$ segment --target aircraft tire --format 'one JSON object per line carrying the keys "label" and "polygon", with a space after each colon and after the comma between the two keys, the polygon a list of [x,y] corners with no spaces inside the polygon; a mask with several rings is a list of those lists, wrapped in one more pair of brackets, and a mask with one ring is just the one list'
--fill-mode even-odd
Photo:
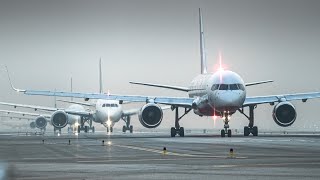
{"label": "aircraft tire", "polygon": [[244,128],[244,136],[249,136],[249,135],[250,131],[249,133],[249,128],[250,127],[246,126]]}
{"label": "aircraft tire", "polygon": [[228,137],[231,137],[232,133],[230,129],[228,131]]}
{"label": "aircraft tire", "polygon": [[129,128],[130,133],[133,133],[133,127],[132,124]]}
{"label": "aircraft tire", "polygon": [[173,127],[171,127],[171,137],[175,137],[176,135],[176,129]]}
{"label": "aircraft tire", "polygon": [[184,137],[184,128],[182,127],[180,127],[179,131],[179,135],[180,137]]}
{"label": "aircraft tire", "polygon": [[258,136],[258,127],[256,126],[254,126],[252,130],[253,137],[254,136]]}
{"label": "aircraft tire", "polygon": [[221,137],[225,137],[225,130],[221,130]]}

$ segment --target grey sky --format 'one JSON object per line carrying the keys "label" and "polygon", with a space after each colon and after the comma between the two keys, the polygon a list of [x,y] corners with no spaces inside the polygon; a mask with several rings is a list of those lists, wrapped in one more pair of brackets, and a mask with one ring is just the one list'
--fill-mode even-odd
{"label": "grey sky", "polygon": [[[74,82],[74,90],[84,92],[98,92],[98,60],[101,56],[103,60],[104,90],[112,93],[172,96],[187,96],[182,92],[129,85],[130,80],[187,86],[194,76],[200,72],[200,65],[198,23],[198,8],[201,7],[203,12],[206,48],[209,70],[213,71],[220,50],[223,55],[223,62],[232,70],[240,74],[246,82],[273,79],[276,83],[248,88],[248,96],[313,91],[320,91],[319,69],[320,45],[320,2],[316,0],[271,0],[267,1],[257,0],[224,0],[190,1],[184,0],[162,1],[149,0],[141,1],[110,1],[58,0],[54,1],[32,0],[0,0],[0,65],[7,65],[10,69],[13,81],[19,87],[31,89],[49,89],[69,90],[69,80],[72,75]],[[18,95],[10,90],[6,76],[1,66],[0,79],[1,86],[0,101],[46,105],[53,105],[53,98]],[[297,102],[298,118],[293,127],[298,128],[309,127],[308,123],[319,125],[320,119],[315,116],[320,104],[320,100],[311,100],[304,104]],[[256,113],[257,125],[261,128],[278,128],[271,118],[272,107],[268,105],[258,106]],[[191,113],[181,122],[186,128],[201,127],[214,127],[211,118],[200,118]],[[235,115],[231,121],[231,128],[242,128],[248,121],[241,115]],[[161,127],[165,128],[173,126],[173,113],[169,110]],[[134,126],[140,126],[135,116]],[[223,123],[219,121],[216,125],[221,128]]]}

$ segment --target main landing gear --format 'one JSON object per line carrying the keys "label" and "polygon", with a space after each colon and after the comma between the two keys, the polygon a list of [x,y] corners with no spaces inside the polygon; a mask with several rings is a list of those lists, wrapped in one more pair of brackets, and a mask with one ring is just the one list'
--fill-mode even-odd
{"label": "main landing gear", "polygon": [[229,123],[228,125],[229,121],[229,117],[226,113],[225,115],[224,124],[225,122],[224,127],[225,128],[221,130],[221,137],[225,137],[226,133],[228,137],[231,137],[232,133],[231,134],[231,129],[229,129]]}
{"label": "main landing gear", "polygon": [[179,137],[184,137],[184,129],[182,126],[181,128],[179,123],[180,119],[191,111],[191,109],[185,108],[185,111],[183,115],[179,117],[179,114],[178,107],[173,107],[172,110],[176,109],[175,110],[175,127],[172,127],[171,130],[171,137],[175,137],[177,135],[181,136]]}
{"label": "main landing gear", "polygon": [[92,126],[92,119],[89,120],[89,125],[91,126],[85,126],[85,122],[89,119],[85,119],[84,117],[81,117],[80,124],[79,126],[78,124],[77,130],[79,134],[81,131],[85,131],[83,132],[88,133],[90,129],[93,133],[95,132],[95,128],[96,127]]}
{"label": "main landing gear", "polygon": [[57,134],[56,130],[57,131],[58,130],[59,131],[58,134],[61,134],[61,128],[55,128],[54,126],[54,134]]}
{"label": "main landing gear", "polygon": [[130,125],[130,118],[132,117],[128,116],[126,116],[122,118],[125,122],[126,124],[126,126],[123,126],[122,131],[125,133],[128,129],[130,133],[133,133],[133,127],[134,126]]}
{"label": "main landing gear", "polygon": [[245,114],[243,109],[240,109],[239,112],[248,118],[249,122],[249,125],[244,127],[244,136],[249,136],[249,134],[252,134],[254,136],[258,136],[258,127],[256,126],[254,126],[254,110],[256,107],[256,105],[251,105],[253,106],[249,106],[249,116]]}

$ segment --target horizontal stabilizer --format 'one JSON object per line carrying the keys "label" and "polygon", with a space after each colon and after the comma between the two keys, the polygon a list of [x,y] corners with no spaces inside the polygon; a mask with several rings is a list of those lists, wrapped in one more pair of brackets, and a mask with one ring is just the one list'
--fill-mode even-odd
{"label": "horizontal stabilizer", "polygon": [[185,91],[186,92],[190,91],[190,89],[186,87],[173,86],[169,85],[165,85],[157,84],[150,83],[134,82],[130,81],[129,83],[138,85],[142,85],[156,87],[170,89],[181,91]]}
{"label": "horizontal stabilizer", "polygon": [[273,82],[273,80],[266,80],[268,81],[263,81],[248,83],[246,83],[245,86],[250,86],[262,84]]}

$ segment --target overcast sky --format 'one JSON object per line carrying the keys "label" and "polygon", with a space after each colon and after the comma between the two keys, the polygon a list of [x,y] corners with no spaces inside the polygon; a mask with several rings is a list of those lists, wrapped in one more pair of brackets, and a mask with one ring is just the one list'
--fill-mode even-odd
{"label": "overcast sky", "polygon": [[[218,51],[222,52],[223,62],[228,68],[240,74],[245,82],[273,79],[274,83],[248,88],[248,96],[316,91],[320,91],[319,69],[320,65],[320,2],[316,0],[206,0],[169,0],[130,0],[126,1],[90,0],[57,0],[53,1],[35,0],[0,0],[0,101],[52,106],[53,98],[45,97],[18,95],[10,90],[3,64],[8,66],[15,85],[21,88],[49,90],[69,90],[69,80],[72,75],[74,82],[74,91],[89,92],[98,92],[98,58],[103,58],[104,90],[112,93],[172,96],[188,96],[183,92],[130,85],[127,81],[138,81],[187,86],[200,71],[198,8],[202,8],[208,66],[211,72],[217,63]],[[320,107],[320,99],[307,101],[308,103],[295,102],[298,113],[298,119],[292,128],[305,129],[320,125],[320,118],[316,115]],[[223,127],[222,121],[213,122],[210,118],[201,118],[190,112],[180,123],[187,128]],[[272,107],[268,105],[260,105],[256,112],[256,123],[260,128],[279,129],[271,117]],[[231,120],[231,128],[241,128],[248,123],[244,116],[237,114]],[[174,125],[173,112],[168,111],[160,128],[168,128]],[[133,124],[137,127],[142,127],[135,116]]]}

